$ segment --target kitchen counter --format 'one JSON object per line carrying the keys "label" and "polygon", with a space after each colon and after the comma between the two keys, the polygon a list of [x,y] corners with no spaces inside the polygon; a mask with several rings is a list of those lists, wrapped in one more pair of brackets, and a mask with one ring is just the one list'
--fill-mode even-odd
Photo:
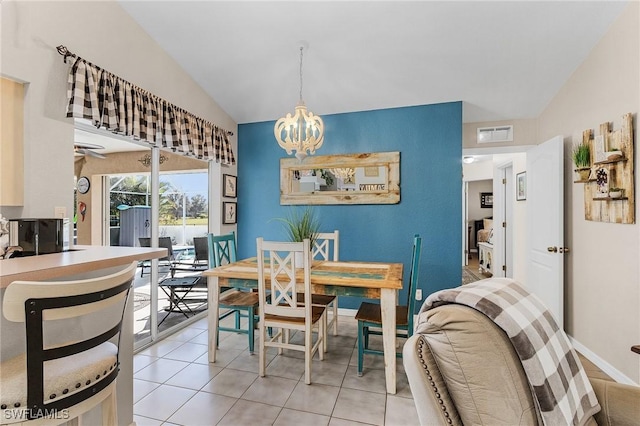
{"label": "kitchen counter", "polygon": [[167,256],[166,248],[155,248],[95,246],[75,246],[72,251],[0,260],[0,289],[5,288],[12,282],[18,280],[46,280],[86,273],[93,271],[127,264],[135,260],[139,261]]}

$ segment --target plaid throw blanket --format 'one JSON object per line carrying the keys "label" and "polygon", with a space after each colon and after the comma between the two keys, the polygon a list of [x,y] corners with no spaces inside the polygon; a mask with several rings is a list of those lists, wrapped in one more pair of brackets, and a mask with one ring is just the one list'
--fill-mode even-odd
{"label": "plaid throw blanket", "polygon": [[504,278],[491,278],[453,289],[447,289],[431,294],[422,306],[420,313],[440,305],[450,303],[462,304],[474,308],[487,316],[506,332],[521,360],[545,425],[582,425],[594,414],[601,410],[596,397],[584,370],[564,331],[559,329],[554,319],[537,297],[531,294],[515,281]]}

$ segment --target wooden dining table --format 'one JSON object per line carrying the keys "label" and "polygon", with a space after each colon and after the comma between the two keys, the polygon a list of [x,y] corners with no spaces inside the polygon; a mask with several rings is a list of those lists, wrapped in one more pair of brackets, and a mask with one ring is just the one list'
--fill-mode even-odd
{"label": "wooden dining table", "polygon": [[[386,386],[387,393],[396,394],[396,309],[398,292],[402,287],[403,263],[394,263],[351,261],[313,261],[311,269],[311,283],[313,293],[342,296],[353,296],[372,299],[380,299],[381,307]],[[203,275],[208,277],[208,334],[209,362],[215,362],[217,346],[216,337],[219,318],[218,300],[221,286],[248,289],[257,289],[258,271],[257,259],[253,257],[204,271]]]}

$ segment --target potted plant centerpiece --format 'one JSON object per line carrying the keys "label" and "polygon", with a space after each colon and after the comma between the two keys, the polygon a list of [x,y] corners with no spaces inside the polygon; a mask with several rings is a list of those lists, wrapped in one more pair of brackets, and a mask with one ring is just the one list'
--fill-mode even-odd
{"label": "potted plant centerpiece", "polygon": [[[312,247],[319,233],[320,227],[320,222],[316,215],[316,212],[312,207],[308,206],[303,210],[295,208],[290,209],[286,217],[282,218],[275,218],[282,223],[289,240],[293,242],[301,242],[305,239],[310,239],[310,246]],[[295,262],[298,267],[302,267],[302,260],[296,257]]]}
{"label": "potted plant centerpiece", "polygon": [[576,167],[575,171],[577,172],[581,181],[587,181],[589,177],[590,171],[590,148],[588,143],[582,143],[578,144],[573,147],[572,156],[573,161]]}

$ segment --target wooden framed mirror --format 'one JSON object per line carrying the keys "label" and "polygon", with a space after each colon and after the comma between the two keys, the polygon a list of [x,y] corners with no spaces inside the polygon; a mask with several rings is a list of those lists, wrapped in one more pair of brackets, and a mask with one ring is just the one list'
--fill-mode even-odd
{"label": "wooden framed mirror", "polygon": [[374,153],[344,154],[306,157],[302,163],[295,158],[281,158],[280,163],[280,205],[320,205],[343,204],[396,204],[400,202],[400,152],[382,152]]}

